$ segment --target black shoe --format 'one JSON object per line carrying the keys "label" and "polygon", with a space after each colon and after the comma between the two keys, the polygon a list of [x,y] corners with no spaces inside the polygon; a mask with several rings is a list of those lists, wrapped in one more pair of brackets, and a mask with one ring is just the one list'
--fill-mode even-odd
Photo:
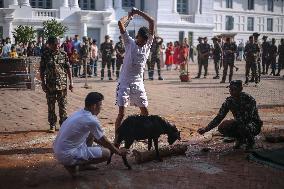
{"label": "black shoe", "polygon": [[164,80],[161,76],[157,79],[160,80]]}
{"label": "black shoe", "polygon": [[201,77],[199,76],[194,77],[197,79]]}
{"label": "black shoe", "polygon": [[239,69],[238,66],[237,68],[236,66],[236,73]]}
{"label": "black shoe", "polygon": [[56,129],[56,126],[54,125],[50,125],[50,129],[47,131],[50,133],[55,133]]}
{"label": "black shoe", "polygon": [[204,75],[204,79],[208,78],[206,77],[208,76]]}
{"label": "black shoe", "polygon": [[280,73],[278,73],[274,76],[280,76]]}
{"label": "black shoe", "polygon": [[218,76],[213,77],[213,79],[217,79],[221,78],[217,75]]}
{"label": "black shoe", "polygon": [[149,80],[155,80],[153,78],[149,78]]}
{"label": "black shoe", "polygon": [[114,80],[111,78],[109,78],[109,80]]}
{"label": "black shoe", "polygon": [[103,76],[102,78],[101,76],[101,80],[104,80]]}

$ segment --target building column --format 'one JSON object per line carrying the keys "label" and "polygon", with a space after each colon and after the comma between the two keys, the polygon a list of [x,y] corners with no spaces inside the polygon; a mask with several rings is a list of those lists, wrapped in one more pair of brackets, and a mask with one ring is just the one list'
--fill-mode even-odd
{"label": "building column", "polygon": [[71,8],[79,8],[79,5],[78,0],[71,0]]}
{"label": "building column", "polygon": [[81,37],[87,36],[87,24],[85,20],[81,20]]}
{"label": "building column", "polygon": [[114,3],[114,8],[117,9],[122,9],[122,0],[115,0]]}
{"label": "building column", "polygon": [[10,0],[9,2],[9,6],[17,6],[18,4],[18,0]]}
{"label": "building column", "polygon": [[104,10],[108,10],[113,9],[112,2],[112,0],[104,0]]}
{"label": "building column", "polygon": [[177,0],[173,0],[173,6],[171,7],[173,7],[172,11],[173,13],[177,13]]}
{"label": "building column", "polygon": [[21,6],[30,6],[29,0],[22,0],[22,2]]}
{"label": "building column", "polygon": [[5,23],[3,29],[3,35],[4,39],[6,37],[10,37],[12,40],[13,36],[12,34],[13,28],[12,24],[13,18],[4,18]]}
{"label": "building column", "polygon": [[197,8],[196,11],[197,9],[197,14],[200,14],[200,0],[197,0]]}
{"label": "building column", "polygon": [[68,0],[61,0],[61,7],[67,7],[68,8],[69,7],[68,2]]}

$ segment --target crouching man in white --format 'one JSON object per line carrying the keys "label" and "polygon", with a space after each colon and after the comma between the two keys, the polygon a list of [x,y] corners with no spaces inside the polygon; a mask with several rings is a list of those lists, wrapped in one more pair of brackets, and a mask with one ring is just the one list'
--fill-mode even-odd
{"label": "crouching man in white", "polygon": [[[118,23],[121,35],[125,45],[125,54],[121,71],[119,78],[118,83],[116,94],[116,103],[119,107],[119,112],[116,120],[115,127],[116,132],[124,117],[125,110],[130,100],[130,104],[139,107],[142,115],[148,115],[148,110],[147,108],[148,104],[146,92],[144,87],[143,78],[143,74],[146,62],[150,52],[151,46],[153,41],[154,25],[154,20],[150,16],[143,12],[139,10],[134,8],[127,16],[122,17]],[[140,16],[149,22],[149,29],[145,27],[141,27],[139,30],[135,40],[130,37],[126,29],[126,27],[135,14],[136,15]]]}
{"label": "crouching man in white", "polygon": [[[87,95],[85,102],[85,108],[78,111],[74,113],[66,119],[63,123],[55,140],[53,147],[56,159],[66,168],[73,177],[78,175],[78,171],[85,170],[95,169],[96,168],[91,164],[95,164],[107,161],[110,155],[110,151],[121,156],[125,156],[127,152],[125,149],[118,149],[105,137],[99,121],[97,117],[101,110],[104,97],[101,93],[96,92],[92,92]],[[92,146],[94,140],[95,142],[101,146]]]}

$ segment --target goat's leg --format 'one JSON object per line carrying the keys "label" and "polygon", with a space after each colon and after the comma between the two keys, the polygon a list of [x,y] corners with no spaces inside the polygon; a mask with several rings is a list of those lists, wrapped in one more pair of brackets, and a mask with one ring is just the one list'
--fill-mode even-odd
{"label": "goat's leg", "polygon": [[[124,164],[128,169],[129,170],[133,169],[132,168],[129,164],[126,156],[127,155],[123,156],[122,157]],[[134,140],[128,140],[130,141],[125,141],[125,148],[128,149],[129,149],[132,144],[133,144]]]}
{"label": "goat's leg", "polygon": [[148,138],[148,151],[150,151],[152,147],[152,138]]}
{"label": "goat's leg", "polygon": [[155,150],[156,152],[157,160],[161,162],[163,161],[161,157],[160,156],[158,146],[158,138],[155,138],[154,140],[153,138]]}
{"label": "goat's leg", "polygon": [[[112,151],[110,155],[110,156],[107,162],[107,165],[110,164],[112,157],[114,153]],[[121,142],[114,144],[117,149],[118,147],[119,149],[120,145]]]}

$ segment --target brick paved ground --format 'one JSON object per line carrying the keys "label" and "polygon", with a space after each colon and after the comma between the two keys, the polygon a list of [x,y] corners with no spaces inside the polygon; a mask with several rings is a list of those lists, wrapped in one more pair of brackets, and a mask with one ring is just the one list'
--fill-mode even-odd
{"label": "brick paved ground", "polygon": [[[66,171],[53,159],[51,145],[56,134],[49,134],[44,131],[48,129],[46,100],[43,92],[38,87],[36,91],[0,89],[0,145],[0,188],[18,188],[19,184],[23,188],[27,187],[50,188],[221,188],[284,188],[284,172],[248,161],[244,152],[231,150],[232,144],[224,144],[219,137],[212,137],[212,132],[203,137],[196,134],[198,128],[207,124],[214,117],[225,98],[228,94],[227,84],[220,84],[218,80],[213,80],[213,64],[209,66],[210,73],[208,79],[194,79],[187,83],[181,83],[178,79],[178,71],[163,71],[164,81],[144,81],[148,95],[150,113],[163,116],[175,123],[182,132],[182,142],[202,141],[189,147],[189,157],[179,157],[167,158],[161,163],[150,162],[142,165],[133,165],[134,171],[125,171],[121,159],[116,156],[111,166],[99,165],[99,171],[81,173],[82,177],[73,182]],[[251,85],[243,89],[256,98],[258,104],[261,117],[264,121],[263,133],[257,139],[257,148],[276,148],[284,144],[270,144],[263,141],[264,134],[271,132],[283,132],[284,118],[284,100],[283,96],[284,90],[284,78],[264,76],[258,87]],[[68,114],[83,106],[84,98],[89,91],[100,91],[105,95],[104,108],[99,116],[107,136],[112,137],[117,108],[114,106],[116,81],[101,81],[97,78],[90,78],[89,83],[92,89],[83,89],[84,79],[75,79],[75,93],[68,93]],[[244,79],[244,63],[237,63],[240,69],[233,78]],[[191,151],[199,152],[201,148],[209,145],[212,150],[206,154],[197,153],[193,157]],[[190,72],[193,78],[196,74],[197,65],[190,63]],[[127,110],[127,114],[139,113],[137,108],[131,107]],[[137,143],[133,148],[145,149],[144,145]],[[164,146],[165,137],[161,137],[161,142]]]}

